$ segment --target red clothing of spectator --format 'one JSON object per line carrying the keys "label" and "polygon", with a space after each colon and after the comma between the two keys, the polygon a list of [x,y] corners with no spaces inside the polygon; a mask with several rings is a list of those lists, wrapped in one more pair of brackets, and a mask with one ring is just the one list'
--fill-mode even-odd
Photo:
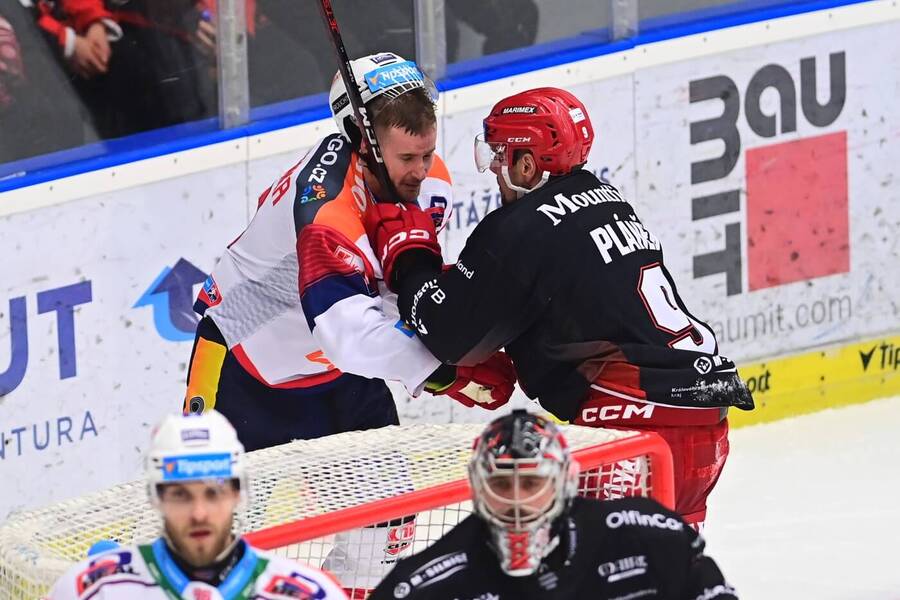
{"label": "red clothing of spectator", "polygon": [[103,0],[59,0],[60,6],[68,21],[77,33],[81,34],[86,31],[89,26],[95,22],[104,19],[115,20],[112,12],[106,9]]}
{"label": "red clothing of spectator", "polygon": [[55,16],[53,7],[50,3],[42,0],[37,3],[38,16],[37,21],[38,26],[49,34],[56,40],[64,55],[68,58],[71,54],[74,48],[75,38],[75,33],[74,29]]}

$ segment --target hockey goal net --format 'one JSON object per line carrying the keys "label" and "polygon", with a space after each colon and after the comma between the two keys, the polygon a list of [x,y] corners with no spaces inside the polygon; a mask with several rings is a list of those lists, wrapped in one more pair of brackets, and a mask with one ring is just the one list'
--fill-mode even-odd
{"label": "hockey goal net", "polygon": [[[247,454],[247,465],[251,491],[249,508],[237,517],[236,526],[255,545],[318,567],[326,567],[360,597],[389,571],[394,561],[425,548],[471,513],[466,468],[473,442],[483,427],[477,424],[403,426],[341,434],[316,440],[300,441]],[[0,527],[0,599],[40,599],[73,562],[84,559],[90,546],[101,539],[115,540],[123,545],[149,542],[160,534],[161,519],[148,502],[145,482],[135,481],[41,509],[16,514]],[[670,507],[673,503],[671,455],[665,443],[656,434],[563,426],[563,431],[581,468],[579,494],[603,499],[637,495],[653,497]]]}

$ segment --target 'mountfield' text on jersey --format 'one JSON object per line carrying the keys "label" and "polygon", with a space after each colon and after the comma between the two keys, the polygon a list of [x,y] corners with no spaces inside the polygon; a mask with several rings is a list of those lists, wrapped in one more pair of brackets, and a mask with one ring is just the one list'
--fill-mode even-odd
{"label": "'mountfield' text on jersey", "polygon": [[660,240],[646,228],[616,189],[583,169],[567,176],[553,179],[539,189],[488,214],[470,236],[454,268],[436,277],[432,272],[419,271],[404,279],[399,293],[401,313],[436,357],[446,362],[472,365],[504,346],[514,363],[524,391],[560,418],[572,420],[591,386],[624,401],[690,408],[734,406],[751,407],[752,402],[732,363],[719,355],[716,339],[710,328],[687,311],[664,264]]}

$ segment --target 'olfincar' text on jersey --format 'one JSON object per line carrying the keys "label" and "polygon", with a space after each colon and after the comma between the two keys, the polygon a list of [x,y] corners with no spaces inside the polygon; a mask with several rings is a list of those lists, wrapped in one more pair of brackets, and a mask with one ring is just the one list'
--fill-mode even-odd
{"label": "'olfincar' text on jersey", "polygon": [[[399,320],[395,297],[380,284],[380,267],[363,228],[362,215],[372,197],[363,179],[363,167],[357,152],[338,134],[325,137],[259,197],[258,210],[248,227],[230,246],[204,285],[195,304],[195,311],[212,319],[239,363],[261,382],[272,387],[311,387],[335,380],[343,371],[367,377],[400,381],[415,395],[426,379],[440,364]],[[421,186],[419,202],[423,208],[452,206],[449,172],[438,156]]]}
{"label": "'olfincar' text on jersey", "polygon": [[413,273],[401,282],[400,312],[436,357],[450,363],[473,366],[503,346],[514,362],[523,390],[560,418],[573,421],[590,387],[625,401],[683,408],[752,407],[752,400],[733,363],[719,355],[713,330],[688,312],[663,261],[663,252],[658,238],[646,228],[616,188],[583,169],[548,181],[544,186],[488,214],[470,235],[455,267],[436,277],[432,271]]}
{"label": "'olfincar' text on jersey", "polygon": [[174,561],[164,541],[159,539],[152,544],[120,548],[99,554],[75,565],[53,587],[48,600],[274,600],[300,599],[305,600],[346,600],[346,593],[332,578],[323,572],[268,553],[259,551],[246,544],[240,559],[218,586],[189,580]]}
{"label": "'olfincar' text on jersey", "polygon": [[638,598],[645,600],[735,600],[737,596],[712,559],[704,554],[704,541],[674,513],[647,498],[631,498],[609,501],[601,501],[576,498],[570,511],[557,526],[557,536],[549,542],[557,544],[534,575],[523,577],[511,577],[500,569],[497,556],[488,545],[487,525],[475,515],[470,516],[425,551],[400,561],[370,596],[370,600],[529,600],[606,600]]}

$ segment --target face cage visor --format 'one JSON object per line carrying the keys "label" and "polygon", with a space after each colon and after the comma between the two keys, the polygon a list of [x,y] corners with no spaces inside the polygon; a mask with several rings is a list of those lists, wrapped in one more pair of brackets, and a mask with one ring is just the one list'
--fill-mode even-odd
{"label": "face cage visor", "polygon": [[523,530],[531,523],[542,518],[549,512],[556,498],[555,478],[531,473],[520,473],[518,468],[514,466],[511,473],[495,473],[486,479],[483,488],[485,507],[497,523],[514,530]]}
{"label": "face cage visor", "polygon": [[565,492],[566,477],[561,465],[557,463],[540,465],[531,460],[502,460],[489,471],[484,465],[473,465],[473,482],[477,489],[476,511],[487,521],[491,532],[491,543],[498,555],[501,569],[510,576],[527,576],[536,572],[545,556],[553,549],[551,534],[553,523],[562,512],[566,503]]}
{"label": "face cage visor", "polygon": [[484,173],[489,169],[500,173],[507,187],[514,191],[518,199],[530,192],[543,186],[548,180],[550,175],[549,171],[543,171],[540,179],[532,188],[526,188],[512,183],[509,172],[510,165],[507,161],[508,157],[508,144],[501,142],[490,143],[486,142],[483,133],[477,135],[475,139],[474,152],[475,161],[478,171]]}
{"label": "face cage visor", "polygon": [[507,143],[488,143],[485,139],[485,133],[480,133],[475,137],[474,144],[474,157],[476,166],[479,172],[483,173],[490,169],[497,170],[507,165],[506,157],[507,153]]}

